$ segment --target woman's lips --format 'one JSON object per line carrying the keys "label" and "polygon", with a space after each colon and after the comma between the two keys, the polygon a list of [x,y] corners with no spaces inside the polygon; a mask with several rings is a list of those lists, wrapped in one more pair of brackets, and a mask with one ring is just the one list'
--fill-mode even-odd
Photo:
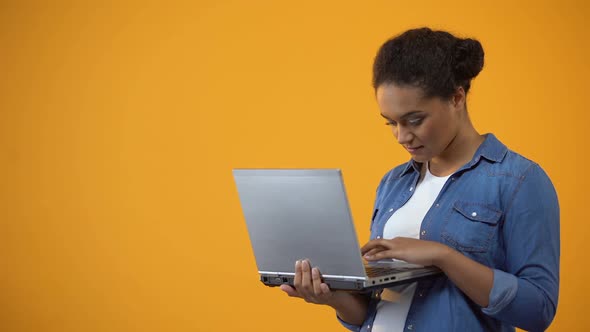
{"label": "woman's lips", "polygon": [[405,148],[409,151],[407,152],[414,153],[420,149],[424,147],[423,146],[420,146],[416,147],[407,147]]}

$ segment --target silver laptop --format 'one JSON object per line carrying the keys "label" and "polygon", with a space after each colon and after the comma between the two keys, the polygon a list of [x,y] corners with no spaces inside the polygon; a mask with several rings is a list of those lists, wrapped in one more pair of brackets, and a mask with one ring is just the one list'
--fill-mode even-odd
{"label": "silver laptop", "polygon": [[332,289],[360,290],[387,287],[397,284],[437,275],[441,271],[434,267],[427,267],[391,260],[368,264],[362,259],[340,169],[234,169],[233,173],[261,281],[267,286],[276,286],[287,283],[293,286],[294,274],[294,262],[301,259],[308,259],[311,265],[319,267],[324,282]]}

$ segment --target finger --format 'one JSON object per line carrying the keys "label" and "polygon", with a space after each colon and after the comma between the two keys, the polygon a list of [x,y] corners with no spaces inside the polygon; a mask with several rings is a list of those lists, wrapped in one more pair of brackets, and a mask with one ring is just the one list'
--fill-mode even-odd
{"label": "finger", "polygon": [[331,293],[331,291],[329,287],[326,283],[322,283],[320,286],[320,288],[322,292],[322,294],[327,295]]}
{"label": "finger", "polygon": [[378,247],[387,247],[388,240],[382,239],[374,239],[365,244],[361,249],[361,251],[363,254],[372,249]]}
{"label": "finger", "polygon": [[374,248],[370,250],[364,254],[365,258],[367,256],[371,256],[375,254],[384,250],[385,249],[380,247],[378,248]]}
{"label": "finger", "polygon": [[302,293],[306,296],[314,294],[313,293],[313,289],[311,277],[311,271],[309,262],[307,260],[303,260],[301,264],[302,276],[302,289],[299,291]]}
{"label": "finger", "polygon": [[286,293],[287,293],[288,296],[293,297],[301,297],[297,291],[296,290],[296,289],[288,285],[284,284],[280,286],[280,289]]}
{"label": "finger", "polygon": [[397,259],[398,255],[396,251],[394,250],[387,250],[383,251],[380,251],[372,255],[366,255],[363,257],[367,260],[372,261],[384,259]]}
{"label": "finger", "polygon": [[299,289],[301,286],[301,261],[299,260],[298,259],[295,263],[295,274],[293,284],[295,288],[295,289],[299,290]]}
{"label": "finger", "polygon": [[363,254],[361,255],[373,254],[377,252],[382,251],[389,250],[390,248],[382,246],[376,246],[374,247],[373,247],[361,252]]}
{"label": "finger", "polygon": [[312,270],[312,281],[314,294],[317,296],[321,295],[323,293],[321,289],[321,283],[322,285],[320,270],[316,267],[315,266]]}

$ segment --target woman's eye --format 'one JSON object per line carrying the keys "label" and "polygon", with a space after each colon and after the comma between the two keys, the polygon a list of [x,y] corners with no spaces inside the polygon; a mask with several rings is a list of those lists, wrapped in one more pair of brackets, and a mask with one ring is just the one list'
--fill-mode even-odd
{"label": "woman's eye", "polygon": [[409,124],[413,126],[416,126],[421,124],[423,120],[423,118],[419,118],[417,119],[413,119],[408,121]]}
{"label": "woman's eye", "polygon": [[398,123],[391,121],[389,121],[385,123],[385,125],[392,126],[396,126],[397,124]]}

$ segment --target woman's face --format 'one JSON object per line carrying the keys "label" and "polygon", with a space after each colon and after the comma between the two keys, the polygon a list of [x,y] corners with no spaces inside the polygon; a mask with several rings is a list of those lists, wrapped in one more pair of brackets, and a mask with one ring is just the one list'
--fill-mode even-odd
{"label": "woman's face", "polygon": [[403,87],[393,84],[384,84],[379,86],[376,92],[377,101],[382,115],[387,121],[387,125],[391,126],[394,135],[398,141],[411,155],[415,161],[423,163],[439,156],[443,153],[457,135],[459,128],[459,114],[454,97],[450,100],[445,100],[438,97],[424,98],[422,89],[415,87]]}

